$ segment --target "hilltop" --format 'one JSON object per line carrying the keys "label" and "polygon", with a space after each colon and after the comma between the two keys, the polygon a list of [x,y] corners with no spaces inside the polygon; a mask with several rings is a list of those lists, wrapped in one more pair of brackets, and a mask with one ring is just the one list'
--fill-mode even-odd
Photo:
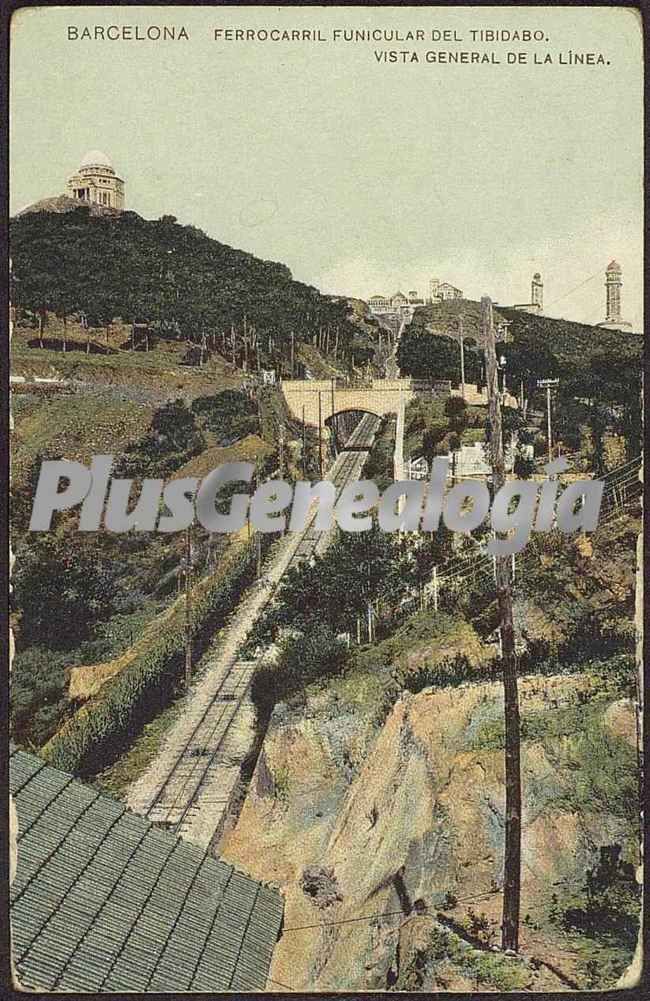
{"label": "hilltop", "polygon": [[[588,357],[595,351],[618,351],[620,347],[640,355],[640,334],[613,330],[568,320],[530,313],[514,308],[496,304],[494,308],[494,317],[497,327],[505,321],[508,325],[506,340],[516,342],[529,336],[552,349],[561,361],[568,363]],[[455,299],[418,307],[409,328],[410,333],[428,332],[439,336],[458,337],[458,320],[462,315],[464,336],[481,343],[480,324],[480,302],[466,299]]]}
{"label": "hilltop", "polygon": [[[28,214],[44,212],[59,213],[63,213],[75,211],[79,208],[79,201],[66,195],[60,195],[42,199],[26,207],[16,214],[17,218]],[[108,206],[104,206],[94,202],[89,202],[87,207],[91,216],[106,215],[118,215],[120,210]]]}

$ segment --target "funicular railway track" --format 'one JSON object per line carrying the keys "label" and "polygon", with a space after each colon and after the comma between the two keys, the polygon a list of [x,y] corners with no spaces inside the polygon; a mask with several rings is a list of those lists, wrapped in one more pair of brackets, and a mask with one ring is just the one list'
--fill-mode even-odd
{"label": "funicular railway track", "polygon": [[[314,509],[303,532],[288,543],[261,594],[258,589],[246,595],[234,617],[244,622],[230,644],[224,641],[221,655],[217,654],[197,692],[191,694],[176,733],[171,732],[155,773],[148,781],[146,774],[129,792],[129,806],[152,821],[207,846],[224,823],[249,742],[243,747],[239,729],[252,719],[253,711],[248,696],[256,661],[238,660],[237,654],[253,624],[271,603],[274,588],[287,571],[312,556],[327,543],[326,534],[314,528],[316,513]],[[326,478],[335,484],[337,497],[346,485],[360,474],[372,444],[380,419],[368,413],[362,418],[333,464]]]}

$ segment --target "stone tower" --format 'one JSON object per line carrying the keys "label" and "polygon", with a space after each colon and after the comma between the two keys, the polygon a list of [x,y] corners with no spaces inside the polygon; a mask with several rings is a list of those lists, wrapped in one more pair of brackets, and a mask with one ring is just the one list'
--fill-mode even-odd
{"label": "stone tower", "polygon": [[533,276],[531,286],[531,304],[538,307],[540,314],[543,310],[543,283],[540,273],[536,272]]}
{"label": "stone tower", "polygon": [[120,210],[125,209],[124,184],[123,178],[118,177],[109,158],[99,150],[92,150],[85,155],[77,171],[67,181],[67,193],[69,197],[84,202],[94,203],[104,207]]}
{"label": "stone tower", "polygon": [[617,261],[612,260],[606,270],[606,319],[599,326],[607,329],[630,330],[632,325],[621,318],[621,304],[622,270]]}

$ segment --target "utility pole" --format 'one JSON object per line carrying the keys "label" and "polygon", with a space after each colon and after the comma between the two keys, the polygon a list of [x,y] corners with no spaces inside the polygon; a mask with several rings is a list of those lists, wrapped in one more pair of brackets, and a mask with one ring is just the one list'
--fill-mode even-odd
{"label": "utility pole", "polygon": [[331,429],[333,438],[334,454],[336,451],[336,433],[337,429],[335,424],[335,420],[334,416],[335,412],[335,378],[331,377],[331,407],[332,411],[331,422]]}
{"label": "utility pole", "polygon": [[295,333],[292,329],[291,334],[291,375],[294,379],[295,369]]}
{"label": "utility pole", "polygon": [[191,559],[192,555],[191,544],[191,529],[189,525],[186,530],[185,549],[185,690],[189,688],[192,670],[192,645],[191,622]]}
{"label": "utility pole", "polygon": [[458,321],[459,328],[460,346],[461,383],[461,392],[462,398],[464,401],[466,396],[465,385],[465,370],[464,359],[463,318],[460,314]]}
{"label": "utility pole", "polygon": [[322,410],[321,391],[319,388],[318,393],[318,422],[319,426],[318,439],[319,465],[319,471],[320,481],[323,477],[323,467],[322,444]]}
{"label": "utility pole", "polygon": [[280,424],[279,431],[279,469],[280,479],[283,479],[284,473],[284,446],[285,442],[284,439],[285,429],[284,424]]}
{"label": "utility pole", "polygon": [[305,407],[303,403],[302,410],[302,456],[303,476],[306,481],[307,478],[307,437],[305,419]]}
{"label": "utility pole", "polygon": [[[496,556],[495,571],[500,635],[502,650],[502,674],[504,691],[505,743],[505,839],[502,929],[502,948],[517,951],[519,930],[521,866],[521,778],[520,755],[520,721],[510,573],[510,561],[507,556]],[[481,300],[481,323],[485,352],[489,414],[491,429],[492,486],[494,496],[505,483],[505,470],[494,321],[491,300],[484,296]]]}
{"label": "utility pole", "polygon": [[553,379],[538,379],[537,384],[538,388],[546,388],[547,424],[547,436],[548,458],[549,464],[552,460],[552,428],[551,405],[551,387],[559,385],[559,378]]}
{"label": "utility pole", "polygon": [[[258,580],[261,576],[261,533],[257,530],[254,535],[256,558],[256,577]],[[258,460],[255,464],[254,483],[254,487],[256,491],[260,481],[259,468]],[[249,505],[249,526],[250,524],[250,503]]]}

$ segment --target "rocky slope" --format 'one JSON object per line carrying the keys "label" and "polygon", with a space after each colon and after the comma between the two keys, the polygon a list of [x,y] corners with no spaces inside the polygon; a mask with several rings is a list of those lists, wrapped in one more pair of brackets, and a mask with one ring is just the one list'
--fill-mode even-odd
{"label": "rocky slope", "polygon": [[238,822],[219,851],[257,877],[279,884],[286,898],[284,931],[276,949],[271,979],[293,990],[513,990],[561,990],[586,985],[584,944],[552,921],[553,901],[580,886],[599,846],[619,844],[628,860],[636,861],[634,718],[632,705],[600,677],[578,675],[523,678],[520,685],[524,739],[522,761],[524,790],[521,960],[491,951],[500,918],[504,812],[502,696],[498,682],[404,693],[378,726],[381,684],[344,678],[311,692],[302,707],[277,706]]}

